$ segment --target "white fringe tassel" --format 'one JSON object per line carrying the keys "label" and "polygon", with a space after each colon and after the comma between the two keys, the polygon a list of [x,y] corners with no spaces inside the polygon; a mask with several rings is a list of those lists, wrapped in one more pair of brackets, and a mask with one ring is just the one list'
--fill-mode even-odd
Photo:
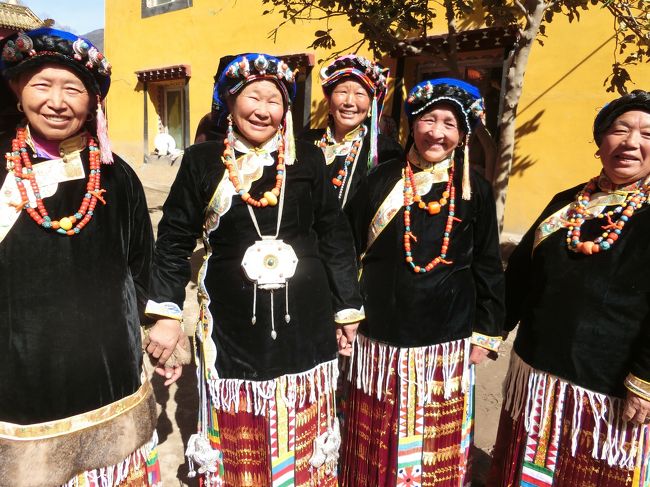
{"label": "white fringe tassel", "polygon": [[[594,459],[606,461],[609,466],[633,470],[638,450],[642,429],[638,426],[623,420],[623,400],[583,388],[557,377],[533,368],[527,364],[513,352],[509,370],[504,383],[504,408],[510,415],[513,420],[520,418],[523,411],[525,428],[528,433],[536,429],[543,431],[546,425],[539,425],[536,418],[546,418],[550,407],[558,411],[564,411],[563,405],[570,393],[573,397],[574,408],[566,413],[571,415],[571,453],[575,456],[582,424],[582,415],[585,403],[590,405],[594,421],[592,433],[594,440],[592,455]],[[553,429],[558,434],[561,427],[562,418],[560,413],[553,413]],[[559,392],[554,398],[552,393],[559,383]],[[542,398],[541,403],[537,398]]]}
{"label": "white fringe tassel", "polygon": [[151,440],[136,450],[119,463],[115,465],[87,471],[79,475],[65,483],[60,487],[80,487],[90,485],[98,485],[101,487],[115,487],[126,481],[129,473],[129,469],[132,463],[136,470],[141,468],[143,462],[146,462],[151,452],[158,445],[158,437],[155,430]]}
{"label": "white fringe tassel", "polygon": [[240,405],[241,391],[245,392],[247,412],[257,415],[266,415],[269,409],[269,404],[275,395],[278,386],[287,407],[304,407],[306,403],[313,404],[324,394],[328,397],[334,393],[338,377],[338,361],[334,360],[319,365],[305,372],[285,375],[278,378],[264,381],[257,381],[237,379],[212,379],[207,381],[210,393],[212,406],[216,409],[223,411],[239,411]]}
{"label": "white fringe tassel", "polygon": [[[414,355],[417,394],[419,405],[432,403],[435,390],[441,386],[434,380],[437,366],[440,360],[443,374],[443,392],[445,399],[449,399],[453,393],[458,390],[466,391],[469,378],[469,339],[463,339],[445,343],[423,347],[405,348],[395,347],[366,338],[362,335],[358,335],[353,348],[352,366],[348,368],[348,381],[356,384],[357,389],[361,389],[367,394],[376,396],[379,401],[387,394],[389,385],[389,377],[388,372],[392,364],[401,363],[404,355],[410,353]],[[457,367],[463,367],[460,381],[457,375]],[[460,359],[462,352],[464,359],[461,366]],[[409,378],[401,378],[407,382]]]}

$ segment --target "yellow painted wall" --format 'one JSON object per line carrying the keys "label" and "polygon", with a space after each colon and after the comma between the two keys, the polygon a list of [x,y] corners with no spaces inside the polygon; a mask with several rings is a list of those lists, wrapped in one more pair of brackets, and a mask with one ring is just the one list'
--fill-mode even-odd
{"label": "yellow painted wall", "polygon": [[[193,140],[199,120],[210,110],[213,79],[220,57],[224,55],[259,51],[274,54],[304,53],[311,42],[317,27],[310,23],[288,25],[282,29],[276,43],[268,39],[269,32],[282,21],[279,15],[261,15],[265,9],[260,0],[193,0],[193,7],[141,19],[141,2],[130,0],[106,0],[105,52],[113,67],[112,84],[107,100],[111,139],[115,150],[133,165],[141,165],[143,158],[143,94],[134,71],[180,64],[191,65],[190,92],[190,140]],[[149,153],[153,148],[153,139],[157,133],[158,119],[153,105],[149,99],[148,113]],[[321,106],[322,95],[316,66],[313,73],[312,94],[312,108]],[[344,26],[337,40],[342,47],[353,42],[353,30],[345,27],[342,20],[332,26]],[[316,52],[316,61],[327,56],[325,52]]]}
{"label": "yellow painted wall", "polygon": [[[592,136],[592,124],[598,109],[619,95],[606,92],[603,83],[612,68],[614,46],[611,16],[604,11],[593,9],[584,13],[580,22],[570,24],[567,20],[559,17],[546,28],[548,36],[544,41],[544,46],[535,45],[531,52],[517,117],[518,138],[514,171],[509,183],[504,229],[507,233],[522,234],[532,224],[554,194],[586,181],[600,171],[599,161],[593,156],[597,149]],[[636,84],[630,88],[650,89],[647,81],[650,77],[650,66],[646,64],[631,72]]]}
{"label": "yellow painted wall", "polygon": [[[534,45],[530,57],[517,119],[518,137],[514,170],[508,191],[504,230],[509,233],[520,234],[524,232],[555,193],[586,180],[599,171],[599,163],[593,156],[596,149],[591,136],[591,126],[597,109],[616,96],[606,92],[603,83],[612,63],[611,17],[604,11],[593,9],[583,13],[581,22],[570,23],[559,16],[548,28],[544,46]],[[113,83],[108,98],[110,133],[115,151],[137,166],[143,161],[143,95],[134,71],[179,64],[190,64],[192,71],[190,83],[190,140],[194,135],[199,119],[210,110],[213,76],[221,55],[252,51],[265,51],[272,54],[302,53],[312,41],[314,31],[323,26],[315,23],[288,25],[281,30],[275,45],[267,35],[282,19],[276,15],[261,16],[265,8],[259,0],[193,0],[193,7],[142,19],[140,3],[132,0],[106,0],[106,24],[105,39],[106,53],[113,66]],[[313,126],[322,126],[325,119],[317,65],[313,73],[312,100]],[[339,19],[333,23],[339,48],[358,40],[357,32]],[[158,120],[152,100],[148,97],[149,153],[156,133]],[[646,65],[632,72],[637,87],[649,89],[643,82],[650,77],[650,67]],[[414,78],[415,61],[411,60],[406,65],[405,78],[410,89]],[[316,62],[329,54],[316,51]],[[394,59],[385,62],[395,72]],[[386,105],[390,111],[392,100],[389,94]]]}

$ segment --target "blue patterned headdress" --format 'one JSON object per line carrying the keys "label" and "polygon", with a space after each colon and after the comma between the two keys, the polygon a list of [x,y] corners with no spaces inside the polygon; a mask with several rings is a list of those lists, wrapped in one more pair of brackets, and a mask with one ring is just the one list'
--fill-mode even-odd
{"label": "blue patterned headdress", "polygon": [[390,71],[379,64],[361,56],[355,55],[346,55],[340,57],[321,69],[320,75],[322,88],[326,96],[330,95],[335,85],[340,81],[351,78],[359,82],[369,93],[372,98],[370,128],[371,145],[369,153],[368,170],[378,164],[377,136],[380,131],[378,126],[386,93]]}
{"label": "blue patterned headdress", "polygon": [[283,60],[267,54],[249,53],[238,55],[226,65],[215,82],[213,93],[213,103],[222,110],[228,111],[226,100],[230,96],[238,94],[249,83],[260,80],[270,80],[277,84],[281,92],[287,109],[293,100],[296,92],[295,73]]}
{"label": "blue patterned headdress", "polygon": [[[256,81],[267,80],[274,82],[278,87],[283,97],[285,112],[282,129],[284,141],[285,159],[285,164],[291,164],[295,158],[295,142],[293,134],[293,123],[291,109],[291,105],[296,93],[296,72],[289,67],[283,60],[267,54],[254,53],[236,55],[225,67],[216,80],[213,91],[213,106],[219,109],[224,114],[230,113],[227,102],[229,97],[235,96],[243,90],[245,86]],[[232,127],[228,131],[228,137],[232,139]]]}

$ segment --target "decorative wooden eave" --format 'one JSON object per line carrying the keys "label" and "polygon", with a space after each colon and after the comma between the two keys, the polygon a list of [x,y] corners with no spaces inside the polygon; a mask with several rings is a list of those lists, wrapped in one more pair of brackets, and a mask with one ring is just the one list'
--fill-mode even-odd
{"label": "decorative wooden eave", "polygon": [[312,68],[315,66],[315,57],[313,53],[298,53],[294,54],[290,54],[280,55],[276,57],[283,60],[293,69]]}
{"label": "decorative wooden eave", "polygon": [[174,65],[172,66],[168,66],[137,71],[135,73],[139,82],[154,82],[176,80],[183,80],[191,77],[191,69],[190,65]]}
{"label": "decorative wooden eave", "polygon": [[[463,52],[480,51],[500,48],[508,50],[515,44],[519,37],[519,29],[512,26],[506,27],[492,27],[463,31],[456,33],[456,39],[458,52]],[[396,56],[406,56],[436,53],[443,51],[447,51],[449,47],[448,34],[406,39],[400,53],[395,53]],[[416,53],[410,54],[409,46],[415,48]]]}
{"label": "decorative wooden eave", "polygon": [[0,2],[0,28],[16,30],[29,30],[41,27],[43,26],[43,21],[35,14],[28,7],[24,6]]}

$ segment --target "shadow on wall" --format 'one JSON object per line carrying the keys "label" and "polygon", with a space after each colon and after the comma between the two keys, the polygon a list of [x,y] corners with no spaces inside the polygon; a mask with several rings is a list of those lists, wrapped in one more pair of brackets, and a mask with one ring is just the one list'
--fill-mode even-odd
{"label": "shadow on wall", "polygon": [[511,176],[521,176],[532,166],[537,163],[537,159],[533,158],[531,154],[521,154],[519,150],[519,141],[524,137],[535,132],[539,129],[541,119],[544,114],[545,110],[540,110],[530,119],[517,128],[515,132],[515,144],[513,162],[511,170]]}

